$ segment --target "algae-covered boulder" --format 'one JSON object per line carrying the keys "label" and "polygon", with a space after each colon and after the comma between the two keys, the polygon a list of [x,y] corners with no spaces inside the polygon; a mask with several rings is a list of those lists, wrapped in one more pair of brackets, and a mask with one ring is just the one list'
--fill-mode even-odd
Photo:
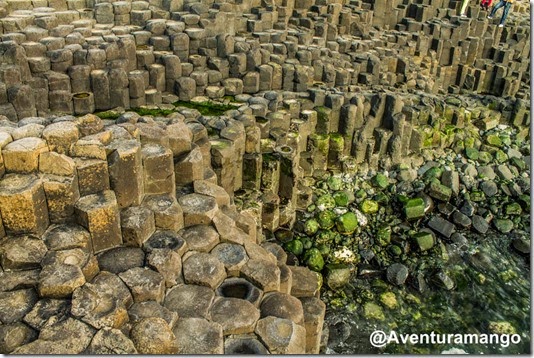
{"label": "algae-covered boulder", "polygon": [[356,216],[353,212],[348,212],[338,217],[336,221],[336,225],[337,229],[340,233],[348,235],[354,232],[358,226],[358,220]]}
{"label": "algae-covered boulder", "polygon": [[384,320],[385,318],[384,314],[381,307],[376,304],[372,302],[367,302],[364,306],[364,316],[366,319],[379,320]]}
{"label": "algae-covered boulder", "polygon": [[379,189],[384,189],[388,186],[389,182],[387,177],[383,174],[381,173],[377,173],[371,180],[372,184],[376,187],[381,188]]}
{"label": "algae-covered boulder", "polygon": [[323,257],[319,249],[315,248],[310,248],[312,249],[307,250],[304,256],[303,262],[304,260],[304,262],[311,270],[319,272],[323,269],[324,263]]}
{"label": "algae-covered boulder", "polygon": [[371,200],[367,199],[363,201],[360,206],[361,211],[366,214],[372,214],[378,212],[379,206],[377,202],[373,200]]}
{"label": "algae-covered boulder", "polygon": [[317,199],[315,204],[320,210],[329,209],[335,208],[336,204],[335,200],[332,195],[328,194],[323,194]]}
{"label": "algae-covered boulder", "polygon": [[284,247],[286,251],[293,253],[293,254],[298,256],[298,255],[302,254],[304,247],[302,241],[298,239],[294,239],[284,244]]}
{"label": "algae-covered boulder", "polygon": [[434,236],[429,232],[423,231],[412,235],[412,238],[414,243],[420,251],[426,251],[430,249],[434,246],[435,242],[435,240]]}
{"label": "algae-covered boulder", "polygon": [[317,232],[319,228],[319,224],[317,220],[312,218],[312,219],[307,220],[304,224],[304,232],[308,235],[313,235]]}
{"label": "algae-covered boulder", "polygon": [[318,213],[317,217],[317,221],[320,227],[327,230],[332,228],[334,225],[334,221],[336,216],[333,212],[329,210],[326,210],[319,213]]}
{"label": "algae-covered boulder", "polygon": [[333,194],[333,198],[335,201],[336,206],[341,207],[346,207],[349,203],[350,199],[347,192],[343,191],[338,191]]}
{"label": "algae-covered boulder", "polygon": [[415,199],[410,199],[405,203],[404,210],[405,215],[408,220],[421,218],[424,217],[425,213],[425,203],[423,199],[421,198],[413,198]]}

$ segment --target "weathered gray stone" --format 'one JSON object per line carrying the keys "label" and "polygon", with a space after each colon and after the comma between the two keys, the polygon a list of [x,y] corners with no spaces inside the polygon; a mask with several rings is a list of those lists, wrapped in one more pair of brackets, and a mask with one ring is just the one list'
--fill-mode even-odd
{"label": "weathered gray stone", "polygon": [[106,327],[104,327],[97,332],[94,336],[86,350],[85,349],[84,354],[98,355],[111,354],[138,354],[138,353],[132,341],[125,335],[120,330]]}
{"label": "weathered gray stone", "polygon": [[143,247],[144,251],[150,252],[155,249],[169,249],[175,252],[180,256],[181,256],[188,250],[188,246],[186,241],[179,235],[173,231],[165,231],[157,230],[145,243]]}
{"label": "weathered gray stone", "polygon": [[125,246],[142,247],[145,242],[150,238],[155,231],[155,225],[154,214],[150,209],[143,207],[130,207],[122,210],[120,215],[121,221],[121,227],[123,242]]}
{"label": "weathered gray stone", "polygon": [[151,300],[161,303],[163,301],[165,293],[165,280],[161,274],[145,267],[145,268],[136,267],[124,272],[120,273],[119,276],[126,284],[132,293],[134,302],[141,302]]}
{"label": "weathered gray stone", "polygon": [[156,317],[152,317],[150,318],[145,318],[133,325],[130,335],[133,342],[137,350],[141,354],[173,354],[178,353],[178,347],[174,333],[164,319]]}
{"label": "weathered gray stone", "polygon": [[70,315],[70,302],[66,299],[57,299],[45,298],[38,301],[33,307],[30,312],[25,315],[24,322],[36,330],[41,330],[43,327],[48,326],[65,319]]}
{"label": "weathered gray stone", "polygon": [[212,289],[208,287],[197,285],[178,285],[168,291],[164,301],[164,306],[171,311],[178,313],[178,316],[182,318],[193,317],[204,318],[208,318],[208,310],[212,303],[215,296]]}
{"label": "weathered gray stone", "polygon": [[195,253],[183,261],[183,273],[185,282],[189,284],[197,284],[209,287],[213,289],[217,287],[226,277],[226,271],[224,265],[213,255],[205,253]]}
{"label": "weathered gray stone", "polygon": [[242,267],[240,275],[255,284],[265,292],[278,291],[280,287],[280,270],[275,263],[267,260],[249,259],[246,264]]}
{"label": "weathered gray stone", "polygon": [[179,283],[183,282],[182,273],[182,263],[180,254],[170,249],[153,249],[147,256],[147,265],[161,274],[164,278],[166,287],[172,287]]}
{"label": "weathered gray stone", "polygon": [[208,321],[201,318],[180,318],[173,330],[178,346],[178,354],[223,354],[224,350],[223,346],[224,342],[223,337],[223,330],[221,325],[217,323]]}
{"label": "weathered gray stone", "polygon": [[122,239],[120,227],[120,221],[117,202],[113,191],[105,191],[103,192],[82,197],[76,204],[75,208],[76,218],[77,222],[88,230],[91,235],[93,251],[96,253],[118,246],[122,244]]}
{"label": "weathered gray stone", "polygon": [[181,207],[173,196],[167,195],[154,195],[146,196],[142,203],[154,213],[155,225],[158,229],[177,231],[184,227],[184,218],[183,211]]}
{"label": "weathered gray stone", "polygon": [[28,270],[42,267],[40,264],[47,252],[47,248],[43,241],[35,237],[29,236],[13,237],[15,236],[9,236],[0,240],[0,262],[4,270]]}
{"label": "weathered gray stone", "polygon": [[306,332],[305,328],[289,320],[275,317],[267,317],[258,321],[255,332],[266,346],[269,350],[271,354],[304,354],[306,347]]}
{"label": "weathered gray stone", "polygon": [[204,224],[210,224],[217,211],[218,207],[216,200],[212,197],[198,194],[190,194],[180,197],[178,200],[184,214],[184,226],[186,227]]}
{"label": "weathered gray stone", "polygon": [[14,323],[21,320],[31,309],[38,299],[37,295],[34,289],[25,289],[21,290],[17,290],[9,292],[0,292],[0,321],[6,324]]}
{"label": "weathered gray stone", "polygon": [[135,267],[141,267],[144,265],[145,255],[142,249],[131,247],[116,247],[101,253],[97,257],[99,266],[101,270],[117,274],[128,270]]}
{"label": "weathered gray stone", "polygon": [[320,282],[316,272],[312,271],[305,267],[295,266],[289,266],[292,273],[292,278],[291,295],[297,297],[313,297],[319,294],[320,286]]}
{"label": "weathered gray stone", "polygon": [[144,302],[136,303],[132,305],[128,311],[130,323],[134,324],[141,320],[145,318],[156,317],[164,319],[170,327],[174,326],[178,318],[178,313],[171,311],[165,307],[154,301],[146,301]]}
{"label": "weathered gray stone", "polygon": [[212,321],[219,323],[222,326],[224,335],[233,334],[240,334],[253,332],[257,321],[260,317],[260,312],[252,303],[236,298],[217,298],[211,307],[209,313]]}
{"label": "weathered gray stone", "polygon": [[218,258],[224,265],[226,269],[228,276],[239,276],[239,273],[243,265],[247,262],[248,258],[247,254],[244,248],[240,245],[228,243],[220,243],[211,250],[211,254]]}
{"label": "weathered gray stone", "polygon": [[37,332],[26,325],[20,322],[16,322],[16,323],[0,325],[0,354],[8,354],[17,348],[30,342],[37,338]]}
{"label": "weathered gray stone", "polygon": [[262,319],[263,318],[270,316],[281,318],[288,319],[297,324],[302,325],[304,322],[304,314],[302,304],[300,300],[288,294],[276,292],[265,294],[260,307]]}

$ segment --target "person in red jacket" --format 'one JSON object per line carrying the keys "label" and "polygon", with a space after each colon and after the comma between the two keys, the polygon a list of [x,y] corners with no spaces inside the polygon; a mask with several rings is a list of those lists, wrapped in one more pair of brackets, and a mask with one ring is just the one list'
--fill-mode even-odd
{"label": "person in red jacket", "polygon": [[491,5],[492,4],[492,0],[481,0],[481,8],[487,11]]}

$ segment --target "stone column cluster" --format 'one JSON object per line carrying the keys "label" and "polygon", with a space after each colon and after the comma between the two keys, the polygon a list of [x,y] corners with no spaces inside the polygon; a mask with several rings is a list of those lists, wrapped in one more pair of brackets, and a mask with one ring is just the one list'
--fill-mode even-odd
{"label": "stone column cluster", "polygon": [[[262,216],[248,210],[239,211],[233,202],[233,192],[241,187],[242,176],[235,173],[238,159],[246,147],[245,132],[240,122],[230,120],[222,135],[230,139],[207,140],[207,130],[196,120],[177,113],[166,118],[146,116],[127,111],[115,121],[103,121],[95,115],[27,118],[15,123],[2,119],[0,137],[0,353],[70,353],[214,354],[229,353],[318,353],[326,306],[318,298],[320,286],[319,276],[307,268],[286,266],[287,256],[280,246],[265,241],[259,230]],[[224,152],[222,141],[234,151]],[[211,162],[221,164],[211,170]]]}
{"label": "stone column cluster", "polygon": [[459,0],[419,0],[406,4],[400,1],[277,1],[267,4],[259,1],[215,2],[172,0],[159,1],[27,0],[8,0],[0,4],[0,54],[0,112],[15,121],[30,116],[58,113],[79,115],[117,107],[129,108],[162,104],[162,93],[173,93],[185,102],[199,95],[221,100],[225,95],[252,94],[267,90],[305,92],[322,85],[344,91],[356,91],[361,87],[378,86],[409,90],[457,93],[468,91],[505,96],[528,97],[529,62],[521,60],[529,55],[530,31],[521,22],[529,7],[519,2],[515,3],[506,28],[499,28],[474,5],[469,7],[469,19],[456,16]]}

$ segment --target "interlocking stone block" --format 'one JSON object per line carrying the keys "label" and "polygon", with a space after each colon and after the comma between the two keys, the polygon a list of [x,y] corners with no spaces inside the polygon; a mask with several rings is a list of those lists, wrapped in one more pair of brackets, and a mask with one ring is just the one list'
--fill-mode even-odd
{"label": "interlocking stone block", "polygon": [[265,344],[269,350],[271,354],[304,354],[306,345],[306,332],[305,328],[289,320],[270,316],[259,320],[256,327],[255,332]]}
{"label": "interlocking stone block", "polygon": [[73,159],[65,155],[54,152],[43,152],[39,157],[39,170],[41,173],[62,176],[72,176],[76,174],[76,165]]}
{"label": "interlocking stone block", "polygon": [[226,277],[226,271],[224,265],[213,255],[206,253],[195,253],[183,261],[183,273],[185,282],[189,284],[195,284],[207,286],[213,289],[217,287]]}
{"label": "interlocking stone block", "polygon": [[42,267],[39,265],[47,252],[47,248],[43,241],[35,237],[29,236],[21,236],[17,237],[9,236],[0,240],[0,262],[4,270],[28,270]]}
{"label": "interlocking stone block", "polygon": [[49,224],[48,211],[46,203],[45,193],[42,185],[42,181],[33,175],[27,175],[12,174],[4,176],[0,183],[0,214],[3,225],[7,233],[19,234],[28,233],[34,233],[40,236],[45,231]]}
{"label": "interlocking stone block", "polygon": [[157,317],[152,317],[148,318],[145,318],[133,325],[130,335],[133,342],[137,350],[141,354],[174,354],[178,353],[178,345],[174,334],[170,327],[164,319]]}
{"label": "interlocking stone block", "polygon": [[22,319],[31,309],[38,299],[37,295],[34,289],[25,289],[21,290],[17,290],[9,292],[0,292],[0,320],[5,324],[13,323]]}
{"label": "interlocking stone block", "polygon": [[130,207],[122,210],[120,215],[121,221],[121,226],[123,242],[126,246],[142,247],[145,242],[150,238],[155,231],[155,225],[154,214],[150,209],[143,207]]}
{"label": "interlocking stone block", "polygon": [[167,230],[177,231],[184,227],[184,218],[183,211],[181,207],[173,196],[165,194],[159,195],[150,195],[145,197],[143,201],[143,205],[150,209],[154,214],[155,224],[156,228]]}
{"label": "interlocking stone block", "polygon": [[165,294],[165,282],[163,276],[159,273],[148,268],[137,267],[121,273],[118,275],[126,284],[132,293],[134,302],[140,302],[152,300],[162,304]]}
{"label": "interlocking stone block", "polygon": [[265,295],[260,306],[261,316],[263,318],[270,316],[281,318],[288,319],[297,324],[302,325],[304,322],[304,314],[302,304],[297,298],[285,293],[273,292]]}
{"label": "interlocking stone block", "polygon": [[75,205],[75,212],[77,223],[83,226],[89,231],[91,235],[93,251],[96,253],[118,246],[122,244],[122,240],[118,207],[114,192],[109,190],[103,192],[82,197]]}
{"label": "interlocking stone block", "polygon": [[180,235],[173,231],[167,230],[156,230],[156,232],[147,240],[143,246],[143,249],[148,252],[150,252],[155,249],[169,249],[177,253],[181,257],[188,249],[188,244]]}
{"label": "interlocking stone block", "polygon": [[46,197],[50,222],[55,223],[64,223],[72,220],[74,212],[74,205],[80,197],[77,175],[67,176],[61,176],[49,174],[41,175],[43,187]]}
{"label": "interlocking stone block", "polygon": [[189,250],[201,252],[209,252],[220,242],[218,233],[212,226],[206,225],[196,225],[184,229],[179,232],[181,236],[187,243]]}
{"label": "interlocking stone block", "polygon": [[86,282],[85,276],[80,267],[72,265],[64,265],[60,264],[58,265],[46,265],[42,270],[39,277],[38,293],[40,297],[61,298],[70,297],[76,288],[83,286]]}
{"label": "interlocking stone block", "polygon": [[208,309],[211,306],[215,296],[213,290],[205,286],[184,284],[176,286],[168,291],[164,301],[164,306],[171,311],[178,313],[179,317],[184,318],[191,317],[204,318],[208,318]]}
{"label": "interlocking stone block", "polygon": [[173,330],[179,348],[178,351],[179,354],[223,354],[224,350],[223,346],[224,342],[223,337],[223,330],[221,325],[214,322],[210,322],[205,319],[199,318],[180,318]]}
{"label": "interlocking stone block", "polygon": [[119,354],[136,354],[138,353],[132,341],[123,333],[119,329],[107,328],[106,327],[99,330],[95,335],[84,353],[94,355]]}
{"label": "interlocking stone block", "polygon": [[143,267],[145,260],[145,254],[142,249],[134,247],[117,247],[105,251],[97,255],[98,264],[101,270],[117,274],[136,267]]}
{"label": "interlocking stone block", "polygon": [[275,263],[267,260],[249,259],[246,264],[242,267],[240,275],[259,287],[265,292],[278,291],[280,287],[280,270]]}
{"label": "interlocking stone block", "polygon": [[39,155],[44,152],[48,151],[47,143],[42,139],[33,137],[29,137],[13,141],[5,146],[2,150],[2,154],[6,172],[21,173],[29,173],[38,171],[39,165]]}
{"label": "interlocking stone block", "polygon": [[190,194],[180,197],[178,200],[184,214],[184,227],[203,224],[210,224],[218,209],[217,202],[213,197],[197,194]]}
{"label": "interlocking stone block", "polygon": [[133,304],[128,311],[131,325],[138,322],[145,318],[156,317],[164,319],[172,328],[178,320],[178,314],[170,310],[158,303],[154,301],[146,301]]}
{"label": "interlocking stone block", "polygon": [[46,244],[49,250],[53,250],[53,251],[79,248],[86,252],[91,253],[92,251],[92,244],[89,232],[81,226],[74,224],[64,224],[60,225],[52,225],[42,237],[43,240]]}
{"label": "interlocking stone block", "polygon": [[80,195],[81,197],[85,196],[103,191],[109,190],[110,186],[108,168],[107,162],[103,160],[79,158],[74,158],[76,165]]}
{"label": "interlocking stone block", "polygon": [[214,197],[216,201],[218,206],[221,208],[225,206],[230,205],[230,197],[226,191],[221,187],[215,184],[209,182],[205,180],[196,180],[193,184],[195,193],[204,195]]}
{"label": "interlocking stone block", "polygon": [[107,160],[108,162],[110,186],[112,190],[116,192],[117,201],[120,208],[124,208],[133,205],[140,205],[144,194],[144,189],[142,169],[141,146],[137,140],[115,140],[109,147],[112,151],[108,156]]}
{"label": "interlocking stone block", "polygon": [[204,179],[204,168],[203,157],[201,149],[197,146],[193,146],[191,151],[178,157],[175,157],[174,172],[175,170],[175,180],[177,185],[185,185],[190,183],[196,180],[200,180]]}
{"label": "interlocking stone block", "polygon": [[304,326],[306,330],[306,354],[317,354],[319,353],[321,337],[326,309],[326,305],[319,298],[313,297],[303,297],[299,299],[301,300],[304,314]]}
{"label": "interlocking stone block", "polygon": [[182,265],[181,256],[173,250],[164,248],[165,249],[153,249],[147,256],[147,265],[161,274],[165,280],[166,287],[174,287],[179,283],[183,282],[182,273]]}
{"label": "interlocking stone block", "polygon": [[43,130],[42,137],[46,140],[49,147],[50,151],[54,151],[61,154],[69,154],[72,145],[78,140],[80,136],[80,132],[76,123],[69,121],[61,121],[49,125]]}
{"label": "interlocking stone block", "polygon": [[101,329],[105,327],[112,328],[121,328],[128,320],[128,314],[124,306],[117,297],[103,292],[99,292],[97,287],[87,282],[83,287],[77,288],[73,293],[71,304],[71,314],[77,318],[97,329]]}
{"label": "interlocking stone block", "polygon": [[244,248],[240,245],[228,243],[221,243],[216,246],[211,250],[211,254],[217,257],[224,265],[227,271],[228,276],[239,276],[239,273],[243,265],[248,261],[248,257]]}
{"label": "interlocking stone block", "polygon": [[217,298],[211,307],[209,313],[212,321],[219,323],[222,326],[224,335],[252,333],[253,332],[257,321],[260,317],[260,312],[252,303],[236,298]]}
{"label": "interlocking stone block", "polygon": [[318,275],[316,272],[310,270],[306,267],[296,266],[288,266],[292,272],[292,282],[291,295],[297,297],[313,297],[319,294],[320,287],[320,283]]}
{"label": "interlocking stone block", "polygon": [[142,158],[144,178],[144,188],[146,194],[174,194],[176,189],[174,174],[173,155],[171,150],[159,145],[145,145],[142,149]]}

